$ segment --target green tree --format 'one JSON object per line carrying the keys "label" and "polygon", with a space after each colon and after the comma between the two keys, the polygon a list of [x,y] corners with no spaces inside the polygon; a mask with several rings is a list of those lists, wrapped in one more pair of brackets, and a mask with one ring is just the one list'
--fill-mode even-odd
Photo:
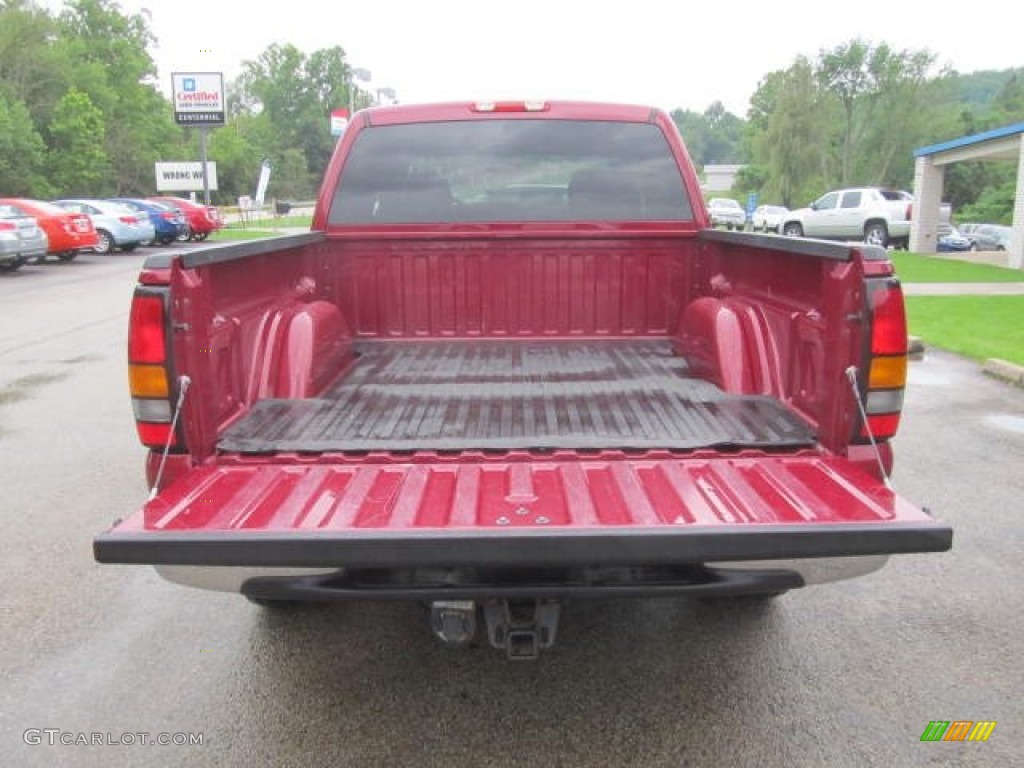
{"label": "green tree", "polygon": [[45,178],[46,168],[45,144],[33,125],[29,112],[23,103],[8,98],[0,91],[0,188],[5,195],[31,197],[48,197],[52,189]]}
{"label": "green tree", "polygon": [[150,30],[147,12],[127,14],[112,0],[72,0],[60,16],[60,29],[71,67],[70,82],[75,89],[86,94],[105,118],[104,149],[111,169],[109,191],[119,194],[144,194],[153,188],[153,162],[164,159],[181,159],[185,147],[183,133],[173,122],[171,107],[155,88],[156,69],[148,50],[156,41]]}
{"label": "green tree", "polygon": [[[314,192],[334,149],[335,141],[329,131],[329,111],[347,103],[350,71],[341,47],[319,50],[307,56],[294,46],[276,44],[269,47],[254,60],[245,63],[242,74],[231,87],[230,111],[237,117],[248,116],[254,122],[248,137],[260,156],[269,157],[274,168],[274,179],[288,190],[288,196],[309,196]],[[369,104],[367,95],[359,92],[356,107]]]}
{"label": "green tree", "polygon": [[689,110],[675,109],[670,115],[685,143],[689,154],[694,164],[701,169],[706,162],[709,129],[702,113]]}
{"label": "green tree", "polygon": [[217,201],[232,205],[240,195],[253,195],[258,177],[261,158],[258,149],[246,138],[243,121],[236,118],[227,125],[212,132],[208,147],[208,158],[217,163],[218,189],[215,197]]}
{"label": "green tree", "polygon": [[860,40],[854,40],[831,51],[822,51],[819,56],[818,64],[815,74],[822,89],[833,94],[842,107],[845,119],[842,131],[841,176],[839,181],[844,185],[849,183],[852,170],[852,159],[861,135],[868,125],[878,96],[878,91],[869,62],[871,51],[869,45]]}
{"label": "green tree", "polygon": [[313,179],[306,165],[306,160],[300,149],[292,148],[284,151],[272,164],[272,173],[270,182],[268,186],[268,198],[287,199],[305,198],[313,192],[319,179]]}
{"label": "green tree", "polygon": [[805,57],[799,57],[789,69],[771,74],[763,80],[752,100],[751,117],[752,129],[751,146],[754,162],[767,170],[767,177],[762,194],[765,199],[777,200],[790,207],[804,204],[833,182],[832,159],[836,124],[834,111],[819,89],[812,64]]}
{"label": "green tree", "polygon": [[51,141],[50,156],[50,177],[59,194],[70,197],[81,196],[96,197],[110,195],[113,191],[109,160],[104,149],[105,129],[103,114],[91,101],[87,94],[71,89],[56,105],[50,128]]}
{"label": "green tree", "polygon": [[48,12],[25,0],[0,0],[0,90],[8,96],[21,102],[27,109],[37,130],[49,122],[53,107],[67,89],[70,67],[65,48],[61,43],[59,25]]}
{"label": "green tree", "polygon": [[[879,183],[888,176],[893,158],[898,151],[911,149],[915,139],[920,138],[921,110],[926,104],[924,86],[936,57],[930,51],[896,51],[884,43],[872,45],[858,38],[819,54],[815,74],[820,87],[840,104],[843,114],[840,159],[840,184],[845,185],[858,181]],[[874,152],[869,154],[865,149],[867,143],[875,143]],[[874,156],[880,157],[879,164],[864,161]]]}
{"label": "green tree", "polygon": [[726,110],[721,101],[714,101],[702,114],[688,110],[674,110],[670,115],[683,137],[694,163],[700,168],[707,164],[729,164],[742,163],[747,159],[743,141],[745,123],[742,119]]}
{"label": "green tree", "polygon": [[996,96],[993,104],[994,110],[1001,120],[1008,124],[1024,120],[1024,71],[1015,71],[1008,78]]}

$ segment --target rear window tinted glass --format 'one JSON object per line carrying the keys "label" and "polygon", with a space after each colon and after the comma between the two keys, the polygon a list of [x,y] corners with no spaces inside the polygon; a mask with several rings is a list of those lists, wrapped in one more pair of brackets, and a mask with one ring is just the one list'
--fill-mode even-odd
{"label": "rear window tinted glass", "polygon": [[845,208],[856,208],[860,206],[861,202],[861,191],[851,191],[844,193],[840,207]]}
{"label": "rear window tinted glass", "polygon": [[508,221],[692,220],[692,208],[667,141],[656,125],[635,123],[520,119],[427,123],[372,127],[361,132],[344,167],[329,215],[331,224]]}

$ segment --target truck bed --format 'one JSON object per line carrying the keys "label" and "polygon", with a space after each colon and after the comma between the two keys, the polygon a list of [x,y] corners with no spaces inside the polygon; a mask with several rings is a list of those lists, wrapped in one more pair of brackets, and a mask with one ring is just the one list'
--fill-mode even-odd
{"label": "truck bed", "polygon": [[237,453],[587,449],[694,449],[704,447],[800,447],[813,443],[813,432],[799,416],[771,397],[729,395],[705,380],[688,376],[686,362],[674,353],[669,339],[656,340],[536,340],[382,341],[359,344],[355,365],[332,387],[316,399],[263,399],[221,436],[220,451]]}

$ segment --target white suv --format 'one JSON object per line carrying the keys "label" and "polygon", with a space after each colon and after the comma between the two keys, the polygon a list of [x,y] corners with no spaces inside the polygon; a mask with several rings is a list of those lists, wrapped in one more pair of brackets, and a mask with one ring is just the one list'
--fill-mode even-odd
{"label": "white suv", "polygon": [[808,207],[789,212],[781,221],[781,233],[789,236],[844,240],[861,240],[869,244],[885,247],[890,244],[905,244],[909,236],[913,197],[908,192],[882,188],[856,188],[829,192],[816,200]]}

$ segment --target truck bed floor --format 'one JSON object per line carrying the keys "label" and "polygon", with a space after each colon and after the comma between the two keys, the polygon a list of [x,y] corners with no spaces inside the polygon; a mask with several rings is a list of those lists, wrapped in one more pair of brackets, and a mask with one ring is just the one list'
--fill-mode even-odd
{"label": "truck bed floor", "polygon": [[225,432],[218,445],[222,451],[247,453],[553,449],[692,449],[700,447],[795,447],[813,443],[813,434],[803,420],[770,397],[728,395],[707,381],[687,376],[685,361],[673,354],[669,340],[549,341],[431,341],[363,343],[353,370],[320,397],[302,400],[267,399],[256,403],[249,413]]}

